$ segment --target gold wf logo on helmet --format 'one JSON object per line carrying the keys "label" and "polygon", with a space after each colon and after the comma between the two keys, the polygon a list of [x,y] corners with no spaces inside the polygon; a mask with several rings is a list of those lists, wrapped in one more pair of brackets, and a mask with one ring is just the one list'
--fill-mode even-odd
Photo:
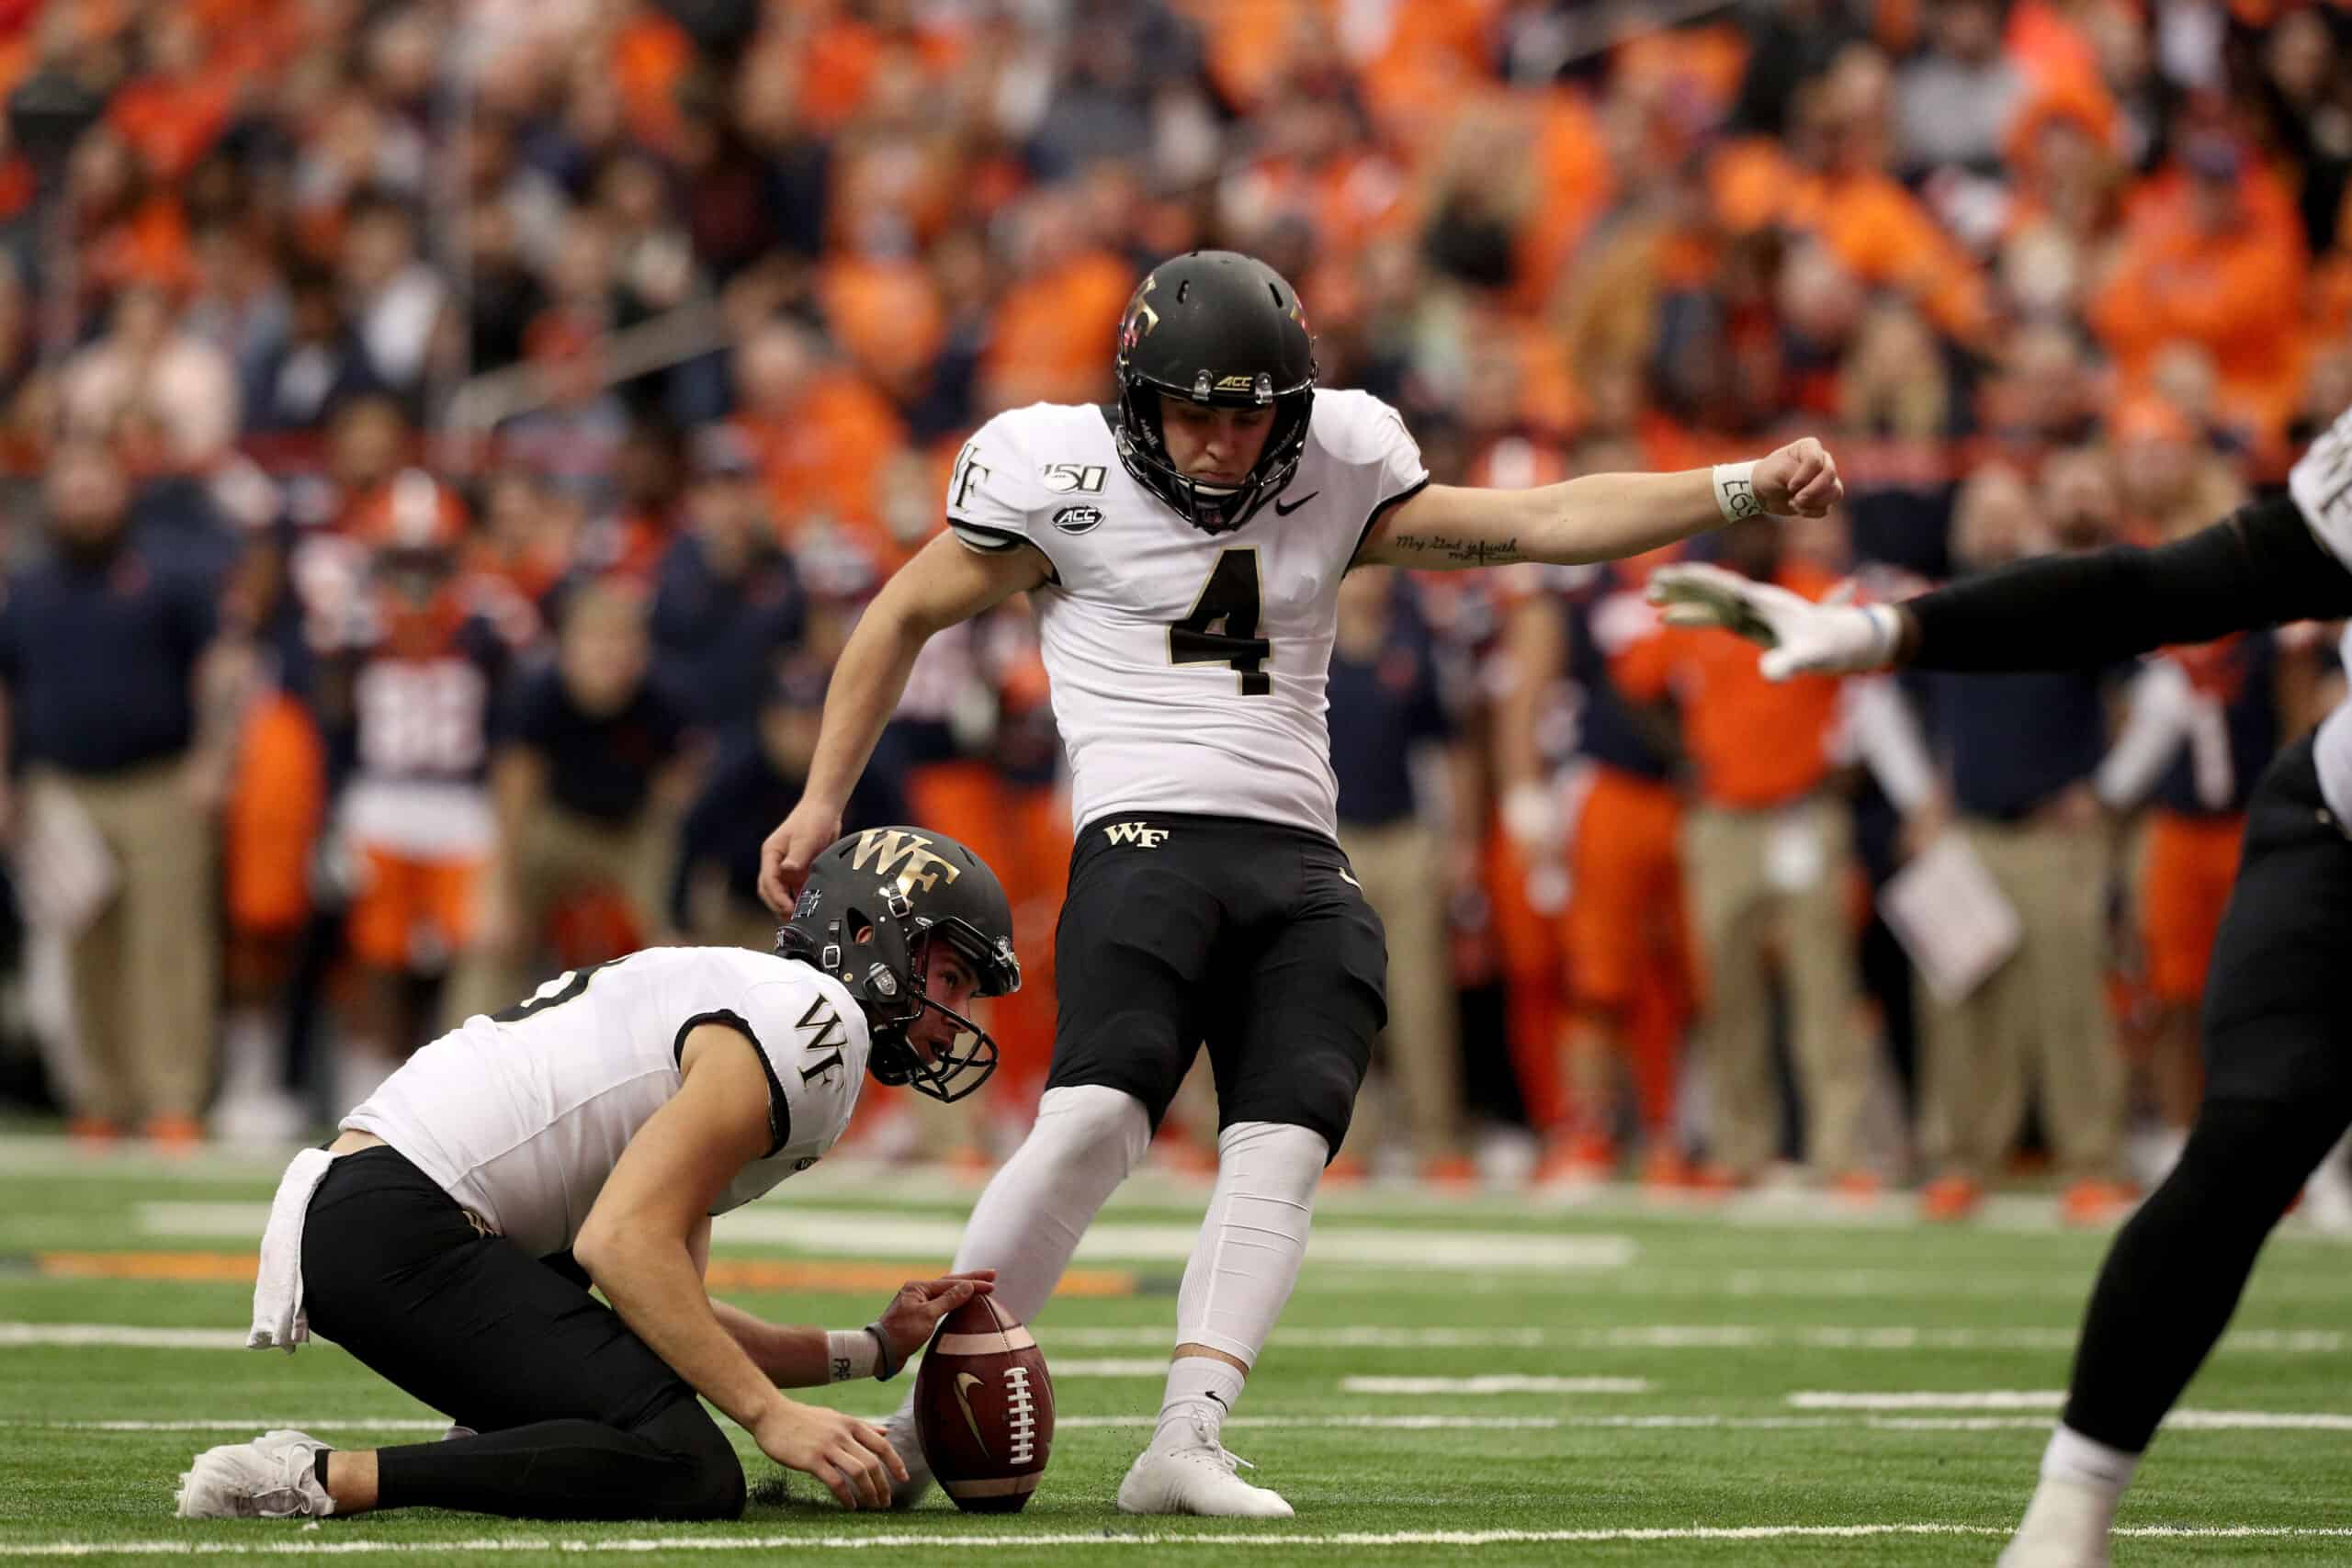
{"label": "gold wf logo on helmet", "polygon": [[876,860],[875,873],[887,879],[904,863],[904,869],[897,872],[898,891],[910,898],[918,887],[927,892],[935,886],[942,874],[951,883],[960,875],[960,869],[949,861],[930,852],[931,840],[899,829],[868,829],[861,833],[852,855],[853,869],[865,870],[869,860]]}
{"label": "gold wf logo on helmet", "polygon": [[1147,298],[1156,287],[1157,277],[1148,276],[1131,299],[1121,333],[1122,346],[1130,350],[1159,323],[1159,318],[1156,310],[1148,302]]}

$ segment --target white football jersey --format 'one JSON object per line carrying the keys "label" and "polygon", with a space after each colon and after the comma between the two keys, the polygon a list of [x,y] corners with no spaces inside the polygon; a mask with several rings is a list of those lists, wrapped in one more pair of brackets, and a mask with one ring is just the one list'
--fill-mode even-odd
{"label": "white football jersey", "polygon": [[[2290,494],[2322,547],[2352,571],[2352,409],[2346,410],[2327,431],[2321,434],[2290,471]],[[2352,698],[2346,698],[2321,723],[2314,737],[2315,762],[2324,798],[2340,821],[2352,821]],[[2352,627],[2346,628],[2344,649],[2352,653]]]}
{"label": "white football jersey", "polygon": [[826,1154],[846,1126],[865,1077],[870,1041],[865,1015],[839,983],[808,964],[740,948],[657,948],[558,976],[499,1019],[478,1015],[418,1052],[340,1124],[382,1137],[468,1208],[537,1257],[568,1250],[629,1139],[681,1087],[678,1056],[688,1031],[702,1022],[726,1022],[750,1036],[768,1075],[773,1148],[738,1174],[712,1213],[723,1213],[756,1198]]}
{"label": "white football jersey", "polygon": [[1043,403],[997,415],[963,448],[951,476],[945,512],[957,537],[973,549],[999,552],[1026,540],[1050,561],[1053,574],[1035,600],[1053,709],[1072,771],[1073,823],[1159,812],[1221,815],[1293,825],[1337,837],[1336,783],[1329,760],[1326,689],[1340,581],[1376,517],[1429,482],[1418,446],[1394,408],[1359,390],[1317,391],[1304,453],[1287,487],[1238,529],[1215,536],[1196,528],[1131,477],[1121,464],[1104,409]]}

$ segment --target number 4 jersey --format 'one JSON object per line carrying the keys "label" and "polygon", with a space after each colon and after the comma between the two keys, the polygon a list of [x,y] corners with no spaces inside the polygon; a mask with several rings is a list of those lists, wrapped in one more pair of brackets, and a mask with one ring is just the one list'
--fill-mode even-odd
{"label": "number 4 jersey", "polygon": [[1104,409],[1041,403],[996,416],[966,445],[951,474],[946,510],[951,527],[967,547],[990,553],[1032,544],[1053,568],[1035,602],[1054,715],[1071,764],[1076,826],[1120,814],[1202,813],[1290,824],[1336,837],[1336,784],[1329,759],[1326,688],[1340,581],[1374,522],[1429,482],[1418,447],[1394,409],[1362,391],[1317,391],[1303,459],[1285,489],[1237,530],[1213,535],[1192,526],[1123,468]]}
{"label": "number 4 jersey", "polygon": [[758,1051],[768,1080],[771,1149],[737,1175],[712,1212],[720,1213],[754,1199],[824,1155],[845,1129],[865,1076],[870,1037],[865,1015],[840,984],[804,963],[737,948],[658,948],[556,977],[523,1004],[493,1017],[479,1015],[422,1049],[340,1124],[382,1137],[461,1203],[537,1257],[568,1250],[625,1146],[683,1083],[678,1058],[688,1032],[702,1022],[724,1023],[748,1037]]}

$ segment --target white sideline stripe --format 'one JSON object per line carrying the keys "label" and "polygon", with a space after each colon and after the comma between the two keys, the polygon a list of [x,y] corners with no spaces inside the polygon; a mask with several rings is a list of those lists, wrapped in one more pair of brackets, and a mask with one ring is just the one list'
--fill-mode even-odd
{"label": "white sideline stripe", "polygon": [[191,1327],[145,1327],[119,1325],[88,1324],[47,1324],[11,1322],[0,1324],[0,1348],[50,1347],[164,1348],[178,1349],[243,1349],[246,1335],[239,1330]]}
{"label": "white sideline stripe", "polygon": [[[1454,1230],[1404,1230],[1328,1224],[1317,1227],[1308,1251],[1311,1263],[1472,1269],[1623,1269],[1633,1262],[1638,1250],[1631,1237],[1614,1235],[1554,1235]],[[865,1210],[807,1208],[775,1203],[747,1207],[720,1217],[714,1226],[717,1238],[732,1243],[753,1243],[799,1253],[839,1257],[943,1258],[954,1255],[965,1229],[963,1220],[882,1214]],[[267,1221],[266,1202],[151,1201],[135,1204],[136,1223],[145,1234],[180,1237],[230,1238],[256,1243]],[[1198,1223],[1135,1223],[1099,1224],[1087,1232],[1076,1251],[1079,1261],[1188,1261],[1199,1236]]]}
{"label": "white sideline stripe", "polygon": [[[1281,1546],[1317,1548],[1510,1545],[1544,1543],[1742,1542],[1785,1540],[1915,1537],[1999,1538],[2009,1533],[2007,1527],[1937,1523],[1589,1529],[1584,1529],[1253,1534],[1091,1531],[1041,1533],[808,1533],[749,1536],[680,1535],[632,1538],[489,1537],[456,1541],[368,1540],[270,1542],[173,1540],[132,1541],[0,1544],[0,1557],[52,1558],[108,1554],[227,1556],[439,1552],[452,1554],[535,1552],[646,1554],[654,1552],[770,1551],[808,1548],[849,1550],[955,1547],[1005,1548],[1080,1546],[1208,1546],[1231,1551],[1241,1541],[1250,1549]],[[2352,1528],[2230,1526],[2211,1527],[2125,1526],[2110,1533],[2127,1539],[2245,1540],[2312,1540],[2352,1539]]]}
{"label": "white sideline stripe", "polygon": [[1463,1378],[1356,1376],[1342,1378],[1340,1386],[1343,1393],[1364,1394],[1427,1395],[1444,1394],[1487,1395],[1518,1393],[1641,1394],[1650,1393],[1653,1385],[1648,1379],[1612,1377],[1578,1377],[1499,1374]]}
{"label": "white sideline stripe", "polygon": [[1957,1410],[2021,1411],[2059,1409],[2066,1399],[2064,1391],[1995,1390],[1969,1392],[1883,1392],[1801,1391],[1786,1395],[1786,1404],[1797,1409],[1870,1411]]}
{"label": "white sideline stripe", "polygon": [[[1282,1329],[1280,1346],[1295,1349],[1408,1350],[1435,1348],[1609,1349],[1767,1349],[1794,1348],[1896,1351],[1934,1350],[2068,1351],[2076,1343],[2076,1327],[1985,1329],[1956,1328],[1648,1325],[1590,1329],[1336,1327]],[[45,1347],[233,1349],[244,1348],[243,1331],[228,1329],[0,1321],[0,1348]],[[2352,1337],[2337,1330],[2241,1330],[2225,1335],[2221,1348],[2235,1352],[2299,1355],[2342,1354]],[[1174,1334],[1165,1327],[1072,1327],[1049,1328],[1046,1338],[1053,1348],[1170,1348]],[[1057,1362],[1055,1375],[1140,1376],[1137,1371],[1071,1371],[1083,1361]],[[1103,1369],[1127,1364],[1105,1359]],[[1149,1364],[1164,1371],[1164,1359]]]}
{"label": "white sideline stripe", "polygon": [[[1972,1432],[2050,1429],[2048,1416],[1917,1416],[1858,1413],[1854,1414],[1741,1416],[1714,1414],[1577,1416],[1375,1415],[1273,1416],[1236,1415],[1224,1425],[1238,1428],[1404,1431],[1638,1430]],[[334,1416],[290,1417],[276,1415],[235,1419],[32,1421],[0,1419],[0,1430],[254,1433],[282,1427],[311,1431],[446,1432],[446,1420],[406,1417]],[[2249,1430],[2352,1431],[2352,1415],[2321,1412],[2287,1413],[2188,1409],[2172,1411],[2162,1423],[2166,1429],[2221,1431]],[[1060,1416],[1057,1429],[1150,1428],[1157,1424],[1156,1415]]]}
{"label": "white sideline stripe", "polygon": [[1156,1358],[1076,1359],[1057,1360],[1049,1363],[1049,1372],[1054,1379],[1077,1378],[1117,1379],[1125,1378],[1162,1378],[1169,1372],[1170,1361],[1166,1356]]}

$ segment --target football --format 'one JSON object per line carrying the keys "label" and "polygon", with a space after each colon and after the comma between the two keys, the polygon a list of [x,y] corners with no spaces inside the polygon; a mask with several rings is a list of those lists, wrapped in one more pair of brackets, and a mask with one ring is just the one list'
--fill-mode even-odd
{"label": "football", "polygon": [[915,1407],[921,1447],[937,1482],[960,1509],[975,1512],[1015,1512],[1024,1507],[1046,1467],[1054,1427],[1054,1398],[1046,1362],[1029,1329],[1000,1310],[989,1297],[980,1295],[944,1318],[918,1369]]}

